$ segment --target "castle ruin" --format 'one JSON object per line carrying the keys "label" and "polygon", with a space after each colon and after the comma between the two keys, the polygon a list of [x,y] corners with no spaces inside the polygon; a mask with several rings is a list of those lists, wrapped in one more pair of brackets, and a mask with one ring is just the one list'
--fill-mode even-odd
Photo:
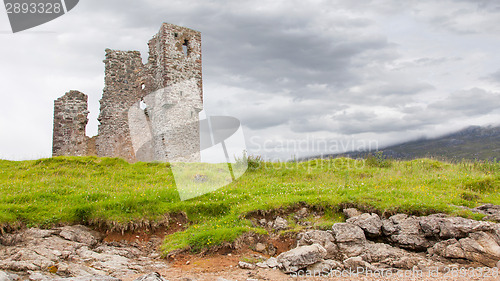
{"label": "castle ruin", "polygon": [[77,91],[70,91],[54,102],[53,156],[70,155],[78,156],[91,155],[106,157],[120,157],[130,162],[141,161],[173,161],[192,162],[199,161],[200,145],[198,115],[203,106],[201,50],[201,33],[193,30],[170,24],[164,23],[159,31],[149,42],[149,59],[144,65],[139,51],[119,51],[106,49],[105,68],[105,84],[100,105],[98,136],[90,138],[86,136],[85,130],[88,120],[87,95]]}

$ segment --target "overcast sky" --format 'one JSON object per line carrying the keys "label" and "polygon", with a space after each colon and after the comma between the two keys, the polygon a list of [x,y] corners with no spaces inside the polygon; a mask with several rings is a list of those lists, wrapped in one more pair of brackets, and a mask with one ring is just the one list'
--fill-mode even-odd
{"label": "overcast sky", "polygon": [[433,137],[472,125],[500,124],[500,1],[476,0],[404,0],[374,0],[276,1],[142,0],[83,0],[67,14],[51,22],[20,33],[12,34],[5,9],[0,9],[0,135],[0,158],[19,160],[51,156],[53,101],[69,90],[80,90],[89,96],[90,118],[87,132],[90,136],[97,133],[99,101],[104,84],[104,57],[106,48],[122,50],[139,50],[146,62],[148,40],[157,33],[163,21],[191,28],[202,32],[204,103],[208,114],[233,116],[241,119],[249,152],[270,158],[311,155],[378,144],[382,146],[425,136]]}

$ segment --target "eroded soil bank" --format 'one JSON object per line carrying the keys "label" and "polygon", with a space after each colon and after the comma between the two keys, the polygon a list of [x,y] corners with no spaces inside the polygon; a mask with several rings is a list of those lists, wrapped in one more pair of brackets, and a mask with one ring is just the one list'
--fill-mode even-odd
{"label": "eroded soil bank", "polygon": [[[0,280],[172,280],[374,280],[498,280],[498,263],[500,259],[500,224],[489,221],[480,221],[437,214],[426,216],[412,216],[398,214],[385,218],[373,213],[363,213],[355,209],[344,209],[347,222],[334,224],[332,228],[325,230],[308,228],[298,233],[283,231],[289,228],[291,217],[297,223],[304,223],[303,218],[308,217],[313,210],[303,208],[285,217],[269,213],[251,216],[252,223],[268,229],[269,235],[246,234],[232,243],[228,243],[197,254],[187,251],[174,253],[165,258],[161,257],[159,248],[166,234],[183,229],[182,223],[150,231],[140,229],[133,232],[99,232],[80,225],[57,227],[50,229],[32,228],[0,235]],[[500,208],[499,206],[487,205],[477,209],[493,218]]]}

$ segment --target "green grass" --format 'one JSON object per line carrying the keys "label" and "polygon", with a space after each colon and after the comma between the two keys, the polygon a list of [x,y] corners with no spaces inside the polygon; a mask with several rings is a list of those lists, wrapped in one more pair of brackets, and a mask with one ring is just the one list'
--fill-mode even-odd
{"label": "green grass", "polygon": [[482,162],[465,162],[453,164],[427,159],[409,161],[355,160],[345,158],[277,163],[264,162],[259,158],[250,159],[251,168],[239,179],[218,190],[189,200],[181,201],[168,163],[140,163],[130,164],[120,159],[88,157],[57,157],[55,158],[19,162],[0,160],[0,225],[19,225],[48,227],[55,224],[80,223],[91,225],[120,226],[143,221],[161,221],[168,214],[183,212],[189,217],[189,224],[185,230],[166,237],[163,249],[167,252],[178,249],[187,248],[197,251],[225,242],[230,242],[243,233],[251,231],[263,234],[265,230],[252,225],[245,215],[257,210],[270,210],[307,204],[324,210],[325,215],[315,224],[319,228],[327,228],[334,222],[344,220],[340,214],[342,206],[354,205],[364,209],[389,214],[397,212],[420,214],[443,212],[480,219],[480,217],[455,206],[474,207],[484,203],[500,204],[500,163]]}

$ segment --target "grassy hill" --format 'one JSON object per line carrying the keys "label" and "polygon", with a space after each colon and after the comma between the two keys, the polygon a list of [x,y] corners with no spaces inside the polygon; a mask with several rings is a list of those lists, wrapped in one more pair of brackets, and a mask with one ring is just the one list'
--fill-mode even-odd
{"label": "grassy hill", "polygon": [[182,212],[187,215],[188,221],[186,228],[166,238],[165,252],[186,247],[198,250],[227,241],[231,241],[244,232],[266,233],[264,229],[252,225],[247,215],[258,210],[286,209],[305,205],[314,206],[324,212],[323,221],[315,227],[328,227],[334,222],[344,220],[340,212],[344,206],[357,206],[362,209],[388,214],[399,212],[418,214],[444,212],[480,218],[476,215],[455,206],[473,207],[485,203],[500,204],[500,163],[463,162],[452,164],[426,159],[407,161],[389,161],[384,159],[354,160],[345,158],[279,163],[262,162],[257,157],[250,158],[249,169],[241,178],[214,192],[185,201],[180,201],[168,163],[140,163],[130,164],[120,159],[88,157],[57,157],[30,161],[12,161],[0,160],[0,230],[25,226],[38,226],[47,227],[56,224],[71,224],[80,223],[107,229],[132,230],[136,227],[158,225],[171,215]]}
{"label": "grassy hill", "polygon": [[[397,159],[413,159],[426,157],[454,161],[459,161],[463,159],[476,160],[489,160],[500,159],[500,126],[496,127],[491,126],[487,127],[472,126],[457,132],[434,139],[422,139],[392,146],[387,147],[380,149],[385,157]],[[346,156],[354,158],[365,158],[372,152],[349,152],[343,154],[326,156],[333,157]]]}

